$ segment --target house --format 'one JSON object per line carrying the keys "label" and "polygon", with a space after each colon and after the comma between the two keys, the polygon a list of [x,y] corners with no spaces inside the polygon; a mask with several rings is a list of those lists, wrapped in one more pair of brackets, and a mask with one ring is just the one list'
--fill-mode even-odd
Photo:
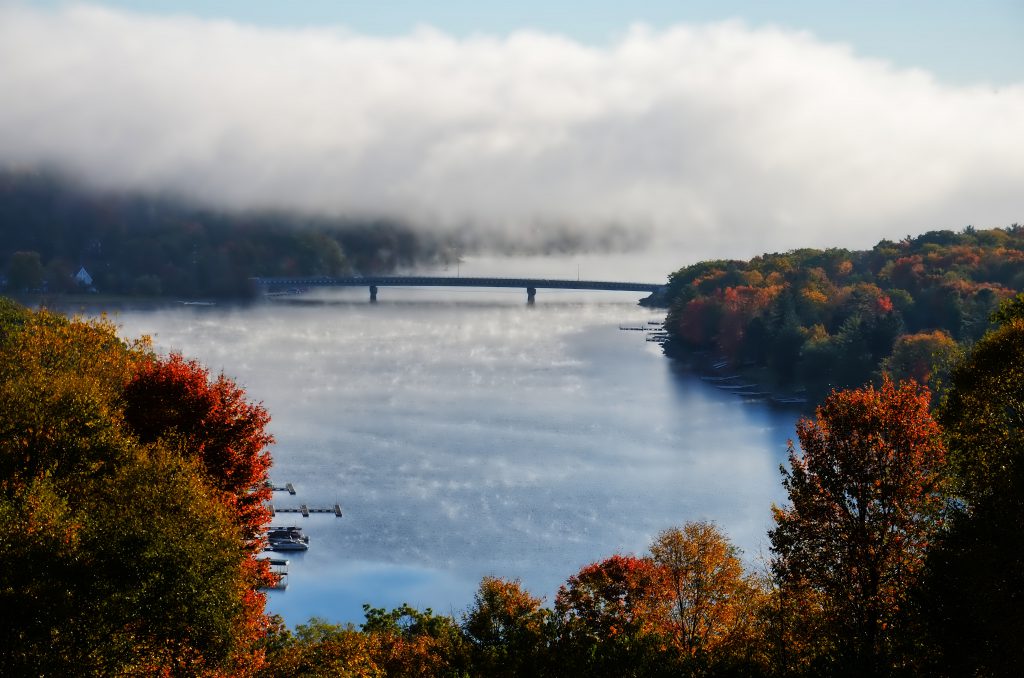
{"label": "house", "polygon": [[93,279],[83,266],[75,275],[74,278],[75,280],[80,286],[88,288],[92,285]]}

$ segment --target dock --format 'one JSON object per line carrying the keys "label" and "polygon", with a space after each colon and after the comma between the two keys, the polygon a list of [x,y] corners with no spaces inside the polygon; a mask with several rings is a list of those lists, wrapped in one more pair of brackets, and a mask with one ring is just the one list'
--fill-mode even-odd
{"label": "dock", "polygon": [[268,563],[272,574],[275,578],[275,582],[273,585],[260,587],[264,589],[271,589],[282,590],[287,588],[289,571],[288,572],[289,561],[286,559],[267,557],[258,559]]}
{"label": "dock", "polygon": [[312,514],[333,514],[337,517],[342,517],[342,512],[340,504],[336,503],[331,507],[310,507],[305,504],[301,504],[297,507],[276,507],[272,504],[266,504],[273,518],[278,513],[299,513],[304,517],[308,517]]}
{"label": "dock", "polygon": [[267,484],[273,492],[287,492],[291,495],[295,495],[296,491],[292,483],[287,483],[283,486],[275,485],[269,481]]}

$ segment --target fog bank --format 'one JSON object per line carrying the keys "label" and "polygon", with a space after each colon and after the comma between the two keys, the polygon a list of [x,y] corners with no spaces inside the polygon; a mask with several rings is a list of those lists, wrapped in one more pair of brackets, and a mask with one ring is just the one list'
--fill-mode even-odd
{"label": "fog bank", "polygon": [[184,17],[147,17],[82,5],[44,12],[10,5],[0,8],[0,86],[0,163],[10,167],[55,166],[101,188],[172,192],[228,209],[295,209],[311,213],[394,218],[422,228],[462,229],[479,239],[542,239],[551,228],[614,236],[613,243],[670,242],[683,250],[740,256],[807,245],[867,247],[876,240],[936,228],[1001,226],[1024,219],[1019,197],[1024,168],[1024,84],[999,90],[943,84],[924,71],[900,70],[803,33],[729,23],[652,29],[637,25],[610,47],[589,47],[558,36],[531,32],[457,39],[427,27],[400,38],[372,38],[336,27],[313,30],[260,28]]}

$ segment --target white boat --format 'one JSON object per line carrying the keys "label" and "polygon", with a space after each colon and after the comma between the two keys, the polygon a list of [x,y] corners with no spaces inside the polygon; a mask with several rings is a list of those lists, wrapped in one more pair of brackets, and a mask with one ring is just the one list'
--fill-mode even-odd
{"label": "white boat", "polygon": [[288,540],[276,540],[270,543],[269,550],[278,551],[306,551],[310,547],[305,542],[290,539]]}
{"label": "white boat", "polygon": [[270,543],[277,541],[284,541],[295,540],[309,544],[309,536],[302,533],[300,528],[284,528],[282,529],[270,529],[267,533],[267,538]]}

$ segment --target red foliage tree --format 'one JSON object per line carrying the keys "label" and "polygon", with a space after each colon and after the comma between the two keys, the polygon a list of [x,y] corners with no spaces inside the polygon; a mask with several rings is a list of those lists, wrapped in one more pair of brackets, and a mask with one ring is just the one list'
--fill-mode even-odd
{"label": "red foliage tree", "polygon": [[717,296],[722,309],[716,340],[717,348],[722,355],[734,360],[738,358],[746,330],[754,318],[764,316],[783,287],[777,285],[757,287],[745,285],[727,288]]}
{"label": "red foliage tree", "polygon": [[936,532],[943,499],[939,492],[945,458],[939,427],[929,414],[930,393],[912,381],[897,386],[887,379],[879,389],[869,387],[832,393],[817,410],[815,420],[801,420],[796,427],[803,452],[799,455],[790,443],[790,471],[783,470],[785,486],[792,506],[773,509],[776,526],[770,533],[775,558],[772,568],[797,599],[822,599],[838,659],[852,662],[864,676],[884,671],[909,593],[922,571],[926,547]]}
{"label": "red foliage tree", "polygon": [[558,592],[555,605],[557,613],[564,618],[573,618],[590,634],[603,639],[626,633],[641,633],[665,630],[668,625],[671,599],[665,572],[650,560],[631,556],[614,555],[606,560],[584,567],[578,574],[571,576]]}
{"label": "red foliage tree", "polygon": [[267,484],[271,459],[268,447],[274,439],[265,429],[271,417],[261,405],[247,402],[244,390],[222,374],[212,381],[208,370],[195,361],[185,360],[180,354],[172,354],[168,358],[156,360],[138,370],[125,389],[125,415],[127,422],[143,443],[163,439],[177,443],[201,461],[212,484],[223,493],[223,500],[233,509],[246,540],[252,548],[258,547],[260,532],[271,516],[263,504],[272,494]]}
{"label": "red foliage tree", "polygon": [[677,332],[684,340],[697,347],[707,347],[711,345],[718,331],[718,325],[721,315],[720,305],[714,301],[703,297],[691,300],[674,316]]}

